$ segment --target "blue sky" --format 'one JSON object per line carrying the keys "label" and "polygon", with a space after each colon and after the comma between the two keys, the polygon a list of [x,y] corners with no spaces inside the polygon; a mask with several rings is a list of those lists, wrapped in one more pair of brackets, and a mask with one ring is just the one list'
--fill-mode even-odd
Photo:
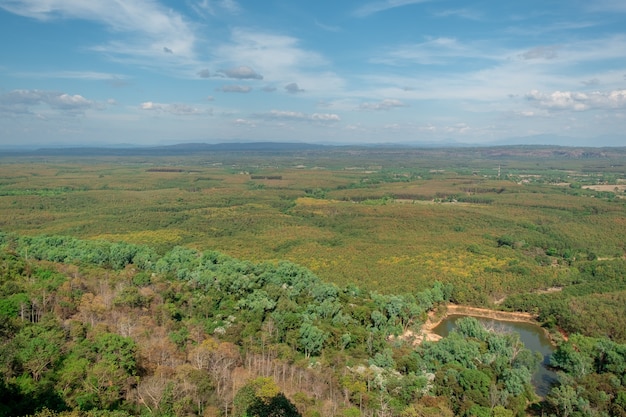
{"label": "blue sky", "polygon": [[0,0],[0,37],[4,49],[0,57],[0,146],[135,144],[148,145],[192,142],[279,141],[337,144],[409,143],[414,144],[460,143],[486,144],[507,142],[626,146],[626,0],[539,0],[513,1],[407,0],[337,1],[271,0]]}

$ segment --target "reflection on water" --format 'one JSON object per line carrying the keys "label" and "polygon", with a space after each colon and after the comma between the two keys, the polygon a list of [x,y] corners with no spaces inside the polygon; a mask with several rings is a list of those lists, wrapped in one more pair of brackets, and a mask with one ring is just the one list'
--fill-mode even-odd
{"label": "reflection on water", "polygon": [[[550,357],[554,349],[544,331],[541,327],[530,323],[504,321],[478,317],[474,317],[488,328],[493,328],[499,331],[518,333],[521,340],[529,350],[540,353],[543,357],[543,363],[533,375],[532,382],[537,394],[543,397],[548,394],[551,386],[557,379],[557,375],[548,368]],[[433,329],[433,332],[443,337],[447,336],[456,327],[456,321],[467,316],[461,315],[450,315],[441,322],[438,326]]]}

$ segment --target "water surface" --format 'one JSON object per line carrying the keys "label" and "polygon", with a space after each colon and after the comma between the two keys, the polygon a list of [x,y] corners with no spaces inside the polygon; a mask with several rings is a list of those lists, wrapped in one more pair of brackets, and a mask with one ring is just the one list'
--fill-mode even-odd
{"label": "water surface", "polygon": [[[500,331],[515,333],[519,334],[521,340],[529,350],[540,353],[543,358],[542,365],[533,373],[532,383],[538,395],[543,397],[548,394],[551,386],[557,379],[557,374],[548,368],[550,357],[554,350],[554,348],[542,327],[529,323],[505,321],[479,317],[473,317],[488,328],[494,328]],[[438,326],[433,329],[434,333],[445,338],[456,326],[456,321],[468,315],[450,315],[443,320]]]}

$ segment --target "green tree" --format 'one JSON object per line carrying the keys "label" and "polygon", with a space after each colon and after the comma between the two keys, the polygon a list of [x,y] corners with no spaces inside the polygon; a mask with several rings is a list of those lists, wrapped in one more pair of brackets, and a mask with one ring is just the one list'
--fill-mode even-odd
{"label": "green tree", "polygon": [[16,345],[16,358],[19,362],[21,366],[35,381],[39,381],[46,372],[53,369],[57,365],[61,358],[62,353],[61,348],[64,343],[64,332],[52,317],[47,319],[39,323],[26,326],[16,335],[14,342]]}
{"label": "green tree", "polygon": [[550,359],[552,366],[559,368],[572,375],[583,376],[593,371],[593,365],[592,358],[579,350],[571,342],[567,342],[561,344],[553,354]]}
{"label": "green tree", "polygon": [[320,352],[328,335],[328,334],[314,325],[304,322],[300,328],[300,344],[304,351],[306,357],[308,358],[312,355],[315,355]]}
{"label": "green tree", "polygon": [[283,393],[278,393],[278,394],[266,400],[259,399],[258,397],[247,410],[247,415],[250,417],[300,417],[301,415],[293,404],[287,399]]}
{"label": "green tree", "polygon": [[462,335],[466,337],[473,338],[477,339],[481,341],[485,341],[488,337],[489,333],[485,328],[476,318],[472,317],[465,317],[456,321],[456,331]]}
{"label": "green tree", "polygon": [[493,408],[493,417],[514,417],[514,414],[515,415],[513,411],[507,409],[501,405],[499,405]]}
{"label": "green tree", "polygon": [[234,413],[235,417],[297,417],[301,416],[294,405],[281,393],[273,378],[259,377],[249,382],[240,389],[235,396],[234,401],[235,408]]}
{"label": "green tree", "polygon": [[[61,374],[60,381],[68,392],[73,392],[75,396],[70,400],[83,410],[98,409],[114,409],[120,405],[137,382],[136,345],[132,339],[109,333],[104,333],[96,336],[94,340],[86,339],[74,348],[73,352],[67,359],[71,359],[62,370],[70,375]],[[84,377],[78,381],[79,387],[69,381],[72,375]],[[87,358],[89,362],[87,366],[81,358]]]}
{"label": "green tree", "polygon": [[553,388],[547,398],[547,400],[554,408],[559,416],[564,417],[568,417],[581,408],[584,408],[586,401],[579,396],[575,388],[569,385],[562,385]]}
{"label": "green tree", "polygon": [[487,375],[480,371],[475,369],[466,369],[460,372],[458,380],[459,384],[463,389],[464,395],[468,397],[474,402],[483,406],[487,406],[489,402],[488,403],[489,388],[491,384],[491,379]]}

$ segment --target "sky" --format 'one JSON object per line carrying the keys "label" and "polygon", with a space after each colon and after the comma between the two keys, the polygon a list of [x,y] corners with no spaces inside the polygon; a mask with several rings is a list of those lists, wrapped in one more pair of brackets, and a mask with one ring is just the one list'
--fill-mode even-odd
{"label": "sky", "polygon": [[334,144],[471,144],[529,143],[593,146],[626,146],[626,0],[526,0],[522,2],[494,0],[315,0],[0,0],[0,147],[43,146],[159,145],[196,142],[210,143],[264,141]]}

